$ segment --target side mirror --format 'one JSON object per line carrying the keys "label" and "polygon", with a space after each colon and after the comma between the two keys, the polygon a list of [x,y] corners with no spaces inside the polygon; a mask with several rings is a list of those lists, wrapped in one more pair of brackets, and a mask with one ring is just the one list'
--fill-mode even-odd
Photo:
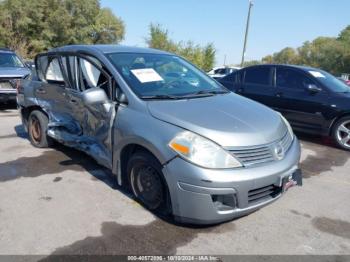
{"label": "side mirror", "polygon": [[117,101],[121,104],[128,104],[128,101],[126,95],[118,88],[116,88],[116,95],[115,93]]}
{"label": "side mirror", "polygon": [[306,88],[308,92],[309,91],[311,94],[315,94],[322,91],[322,89],[313,84],[308,84]]}
{"label": "side mirror", "polygon": [[124,104],[128,104],[128,101],[126,95],[123,93],[122,93],[119,98],[118,101],[119,99],[119,103]]}
{"label": "side mirror", "polygon": [[82,93],[82,99],[84,104],[88,105],[103,104],[107,102],[108,100],[108,98],[104,90],[100,88],[92,88],[87,90]]}

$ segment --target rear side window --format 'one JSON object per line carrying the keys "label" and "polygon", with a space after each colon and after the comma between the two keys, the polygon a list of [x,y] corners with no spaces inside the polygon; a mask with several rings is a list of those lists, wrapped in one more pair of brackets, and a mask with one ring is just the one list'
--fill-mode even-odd
{"label": "rear side window", "polygon": [[250,84],[265,85],[269,85],[270,83],[271,71],[269,67],[257,67],[253,68],[249,68],[245,70],[245,84]]}
{"label": "rear side window", "polygon": [[52,59],[46,71],[45,78],[48,81],[56,81],[60,82],[64,81],[58,58],[53,58],[55,59]]}
{"label": "rear side window", "polygon": [[293,70],[286,68],[277,68],[276,71],[276,84],[278,87],[296,89],[303,89],[307,87],[307,85],[311,84],[315,84],[311,79],[296,71],[297,70]]}
{"label": "rear side window", "polygon": [[226,74],[226,68],[219,68],[221,69],[216,69],[214,72],[214,74]]}

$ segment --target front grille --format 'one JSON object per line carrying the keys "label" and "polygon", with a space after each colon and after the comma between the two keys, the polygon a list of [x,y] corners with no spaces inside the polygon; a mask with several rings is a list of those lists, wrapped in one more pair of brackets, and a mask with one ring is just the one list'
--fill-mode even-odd
{"label": "front grille", "polygon": [[292,143],[293,139],[288,132],[280,140],[268,145],[255,147],[235,149],[230,151],[244,166],[249,166],[273,161],[277,160],[277,156],[275,154],[275,149],[277,145],[280,145],[284,153],[288,151]]}
{"label": "front grille", "polygon": [[261,147],[250,149],[234,150],[230,151],[242,164],[246,166],[263,163],[271,161],[275,160],[274,159],[272,152],[272,150],[267,146],[263,147]]}
{"label": "front grille", "polygon": [[289,133],[288,131],[287,134],[282,138],[281,143],[280,141],[282,147],[285,153],[286,152],[289,150],[289,149],[293,141],[293,138]]}
{"label": "front grille", "polygon": [[270,199],[274,198],[280,194],[281,192],[281,188],[273,185],[269,185],[271,186],[268,186],[252,190],[251,189],[248,193],[248,204],[251,205],[261,201],[266,201]]}

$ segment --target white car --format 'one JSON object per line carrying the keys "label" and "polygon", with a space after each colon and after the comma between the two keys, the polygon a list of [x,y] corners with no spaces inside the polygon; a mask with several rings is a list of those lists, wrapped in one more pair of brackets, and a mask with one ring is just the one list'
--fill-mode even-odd
{"label": "white car", "polygon": [[208,72],[207,73],[209,76],[215,79],[219,79],[224,77],[229,74],[240,69],[239,67],[231,67],[223,66],[221,67],[216,67],[211,70]]}

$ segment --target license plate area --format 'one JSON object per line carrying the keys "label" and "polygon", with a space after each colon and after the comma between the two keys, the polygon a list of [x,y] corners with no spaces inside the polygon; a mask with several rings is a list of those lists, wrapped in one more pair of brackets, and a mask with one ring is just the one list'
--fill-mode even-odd
{"label": "license plate area", "polygon": [[302,173],[300,169],[298,169],[292,174],[283,178],[282,181],[282,191],[285,192],[290,188],[296,186],[302,186]]}

